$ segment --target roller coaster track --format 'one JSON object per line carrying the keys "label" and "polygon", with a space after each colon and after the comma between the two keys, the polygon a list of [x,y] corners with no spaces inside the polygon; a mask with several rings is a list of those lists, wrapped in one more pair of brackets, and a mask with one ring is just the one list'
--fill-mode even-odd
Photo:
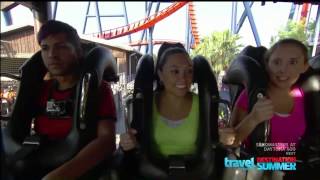
{"label": "roller coaster track", "polygon": [[117,28],[106,30],[101,33],[93,33],[93,36],[100,38],[106,39],[108,40],[120,37],[146,29],[153,26],[158,22],[162,20],[175,12],[188,3],[187,1],[182,1],[184,2],[176,2],[164,9],[146,18],[132,23],[125,26],[122,26]]}
{"label": "roller coaster track", "polygon": [[189,2],[188,7],[188,12],[190,20],[191,26],[191,32],[194,38],[194,43],[192,47],[192,48],[196,48],[194,47],[197,46],[200,42],[199,34],[198,33],[196,20],[194,6],[192,2]]}
{"label": "roller coaster track", "polygon": [[[194,38],[194,43],[191,48],[195,48],[200,42],[200,39],[198,33],[196,20],[194,6],[192,2],[189,2],[188,5],[188,14],[190,21],[191,28],[191,32]],[[152,43],[155,45],[156,44],[161,44],[164,42],[168,42],[175,43],[179,42],[183,44],[184,44],[184,42],[172,40],[156,39],[155,41],[154,39]],[[146,40],[142,41],[139,41],[130,43],[129,45],[132,46],[147,45],[148,43],[148,41],[144,41]]]}
{"label": "roller coaster track", "polygon": [[[174,43],[179,43],[184,44],[184,42],[176,40],[162,39],[154,39],[152,43],[152,44],[156,45],[157,44],[161,44],[165,42]],[[145,40],[143,41],[139,41],[130,43],[129,46],[135,46],[144,45],[148,45],[149,42]]]}

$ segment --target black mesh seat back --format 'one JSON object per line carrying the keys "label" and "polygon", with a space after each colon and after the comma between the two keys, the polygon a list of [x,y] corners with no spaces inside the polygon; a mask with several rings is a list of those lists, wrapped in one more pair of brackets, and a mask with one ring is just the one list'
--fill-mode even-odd
{"label": "black mesh seat back", "polygon": [[[295,84],[295,86],[300,87],[301,87],[304,93],[305,117],[307,121],[307,126],[306,135],[319,135],[320,133],[320,112],[317,107],[320,107],[320,88],[319,90],[320,84],[320,55],[317,55],[309,59],[309,65],[310,65],[306,71],[307,72],[302,73],[299,78]],[[319,140],[320,142],[320,138],[318,138]]]}
{"label": "black mesh seat back", "polygon": [[312,58],[309,62],[310,67],[301,75],[295,84],[296,87],[300,87],[303,91],[304,107],[304,112],[306,123],[306,128],[305,132],[299,141],[296,147],[296,156],[300,163],[297,163],[297,171],[296,176],[302,178],[306,176],[311,178],[319,176],[320,162],[320,113],[319,109],[320,105],[320,65],[319,67],[320,56],[319,55]]}
{"label": "black mesh seat back", "polygon": [[211,147],[219,142],[218,131],[218,119],[219,93],[216,78],[209,63],[208,62],[205,57],[198,55],[193,58],[194,72],[194,81],[198,83],[199,106],[199,119],[200,123],[197,142],[198,148],[197,156],[199,157],[198,164],[197,175],[201,175],[203,177],[207,177],[212,176],[214,171],[216,175],[220,173],[216,171],[220,167],[216,166],[217,158],[215,149]]}
{"label": "black mesh seat back", "polygon": [[[207,133],[201,133],[203,137],[200,137],[201,141],[203,141],[206,146],[213,143],[218,141],[218,135],[217,131],[218,125],[217,127],[218,112],[219,94],[216,79],[210,65],[206,59],[202,56],[199,55],[193,58],[194,72],[194,81],[197,82],[198,86],[199,97],[200,103],[199,102],[200,110],[200,117],[199,117],[201,125],[202,130],[206,129]],[[205,117],[208,115],[210,117]]]}
{"label": "black mesh seat back", "polygon": [[11,120],[8,123],[8,130],[13,139],[18,142],[22,142],[24,139],[30,132],[31,117],[35,114],[34,109],[37,96],[40,92],[42,83],[43,83],[43,78],[46,72],[46,69],[43,63],[41,56],[41,52],[39,51],[28,60],[21,66],[20,71],[21,80],[18,91],[17,96],[11,116]]}
{"label": "black mesh seat back", "polygon": [[[51,142],[43,141],[38,149],[17,164],[13,165],[13,171],[17,170],[18,171],[29,171],[31,167],[34,172],[39,173],[42,171],[47,171],[60,165],[74,156],[79,150],[79,148],[85,145],[96,136],[96,121],[92,120],[95,116],[96,108],[94,109],[98,101],[97,92],[104,76],[104,69],[111,69],[116,74],[115,62],[109,50],[101,47],[96,47],[87,54],[84,60],[81,78],[77,86],[74,104],[73,124],[69,134],[62,140]],[[18,150],[22,148],[22,141],[29,135],[31,123],[31,118],[36,114],[35,109],[36,109],[35,100],[40,93],[41,87],[43,83],[43,77],[47,71],[42,62],[41,53],[38,52],[28,60],[21,68],[21,82],[15,106],[13,111],[12,118],[8,123],[8,127],[2,129],[3,150],[6,158],[12,157]],[[86,123],[86,129],[80,130],[79,110],[81,102],[82,84],[83,77],[85,73],[90,73],[91,77],[88,88],[88,99],[85,103],[86,110],[84,116],[84,120]],[[35,167],[38,171],[34,171]]]}
{"label": "black mesh seat back", "polygon": [[134,84],[133,101],[133,114],[131,126],[132,127],[138,130],[137,139],[142,144],[141,149],[144,152],[149,153],[151,141],[150,136],[151,129],[147,127],[151,127],[152,112],[153,96],[154,64],[153,57],[147,54],[142,56],[138,62],[137,67],[136,75]]}
{"label": "black mesh seat back", "polygon": [[[257,94],[262,93],[265,97],[268,81],[268,77],[264,67],[260,62],[248,56],[239,54],[233,61],[229,67],[226,73],[225,80],[228,84],[241,85],[247,89],[248,91],[249,102],[248,107],[249,107],[249,113],[257,100]],[[250,154],[256,154],[257,152],[255,146],[255,142],[265,142],[265,126],[263,122],[256,127],[250,135],[249,138],[251,141],[253,146],[248,149]],[[238,95],[241,92],[237,92]],[[234,104],[236,100],[232,103]]]}
{"label": "black mesh seat back", "polygon": [[153,56],[146,54],[141,57],[138,62],[134,84],[132,118],[131,127],[137,130],[138,132],[136,135],[137,141],[141,144],[135,155],[138,162],[138,166],[137,170],[140,175],[147,177],[159,179],[163,179],[167,178],[167,174],[160,168],[156,165],[159,161],[159,157],[152,151],[152,119],[153,93],[154,71],[154,65]]}
{"label": "black mesh seat back", "polygon": [[254,59],[259,62],[263,67],[265,63],[263,62],[264,60],[264,56],[267,50],[267,48],[263,46],[255,47],[248,45],[250,46],[245,47],[240,53],[239,55],[243,55],[248,56]]}
{"label": "black mesh seat back", "polygon": [[[306,167],[310,168],[311,167],[315,169],[320,167],[320,113],[319,109],[320,105],[320,68],[318,67],[314,68],[310,67],[306,72],[302,74],[296,84],[297,85],[302,88],[304,97],[304,110],[306,122],[306,130],[302,138],[299,143],[297,150],[297,158],[304,161],[304,163],[308,163]],[[312,167],[310,164],[314,164]]]}
{"label": "black mesh seat back", "polygon": [[[312,69],[310,68],[306,73],[304,79],[305,77],[304,81],[301,82],[301,86],[303,90],[304,94],[305,115],[307,122],[307,132],[314,135],[318,135],[319,138],[320,130],[320,113],[319,109],[320,105],[320,68],[316,69]],[[320,138],[317,139],[320,141]]]}
{"label": "black mesh seat back", "polygon": [[77,96],[76,103],[76,107],[74,117],[76,118],[73,123],[77,123],[73,126],[79,128],[79,121],[81,121],[81,115],[79,119],[81,108],[81,99],[83,84],[87,75],[90,75],[90,81],[88,85],[88,95],[85,108],[85,112],[83,117],[85,123],[87,127],[82,132],[82,140],[81,146],[85,145],[94,138],[95,138],[97,129],[96,130],[97,124],[96,118],[98,120],[97,113],[99,98],[99,94],[100,86],[103,80],[104,80],[110,83],[118,81],[116,63],[111,51],[108,49],[101,46],[95,46],[90,50],[88,51],[84,61],[82,65],[82,74],[80,82],[78,84],[76,92]]}
{"label": "black mesh seat back", "polygon": [[[97,133],[97,124],[100,117],[97,116],[98,107],[101,97],[99,96],[100,92],[100,88],[102,81],[106,81],[109,83],[114,83],[118,81],[117,68],[115,59],[112,54],[111,50],[101,46],[93,46],[88,52],[83,63],[82,70],[82,77],[77,87],[76,93],[78,98],[76,100],[76,107],[74,115],[74,122],[80,135],[79,140],[79,144],[78,150],[85,146],[92,141],[96,137]],[[109,159],[104,159],[104,160],[84,174],[80,179],[98,179],[103,172],[105,171],[109,164]],[[81,113],[81,100],[83,84],[84,80],[87,75],[90,75],[91,78],[88,85],[87,97],[85,109],[83,119],[83,121],[80,115]],[[79,126],[82,121],[86,124],[86,129],[81,129]]]}
{"label": "black mesh seat back", "polygon": [[[236,59],[241,56],[247,56],[252,58],[253,59],[264,68],[265,64],[263,61],[264,61],[264,56],[267,50],[268,49],[263,46],[255,47],[249,45],[243,49],[235,59]],[[237,81],[229,82],[229,76],[228,74],[224,77],[223,78],[223,83],[228,84],[230,90],[231,104],[232,108],[233,108],[237,99],[241,92],[244,88],[244,86],[243,82],[239,81]],[[231,81],[232,79],[234,77],[231,77]]]}

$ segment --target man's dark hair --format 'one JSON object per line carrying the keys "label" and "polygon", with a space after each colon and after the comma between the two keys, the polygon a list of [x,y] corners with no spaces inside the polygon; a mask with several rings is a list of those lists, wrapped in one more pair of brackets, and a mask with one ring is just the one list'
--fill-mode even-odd
{"label": "man's dark hair", "polygon": [[76,30],[71,26],[66,23],[59,21],[54,20],[50,20],[41,26],[41,27],[37,35],[37,39],[39,46],[41,43],[41,41],[51,35],[56,34],[62,33],[66,34],[66,37],[68,41],[69,42],[75,47],[78,54],[81,55],[82,55],[82,50],[80,40],[80,38]]}

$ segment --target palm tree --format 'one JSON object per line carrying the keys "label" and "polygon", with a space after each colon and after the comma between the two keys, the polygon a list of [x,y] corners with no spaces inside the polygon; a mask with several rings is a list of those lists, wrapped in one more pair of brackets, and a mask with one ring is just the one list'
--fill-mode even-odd
{"label": "palm tree", "polygon": [[210,35],[205,37],[202,39],[200,44],[193,50],[192,55],[193,56],[197,55],[201,55],[207,58],[212,67],[214,72],[218,75],[220,71],[225,69],[239,52],[239,49],[243,46],[236,43],[240,38],[240,36],[236,34],[232,34],[229,30],[225,30],[225,31],[218,32],[214,32]]}

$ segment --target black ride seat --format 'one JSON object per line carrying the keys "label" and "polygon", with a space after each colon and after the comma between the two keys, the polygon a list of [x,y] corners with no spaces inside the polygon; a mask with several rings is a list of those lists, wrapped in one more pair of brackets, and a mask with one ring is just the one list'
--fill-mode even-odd
{"label": "black ride seat", "polygon": [[319,109],[320,103],[320,68],[319,64],[314,63],[310,63],[313,62],[320,61],[320,56],[318,55],[314,57],[309,61],[310,65],[307,71],[301,75],[296,84],[301,87],[304,93],[304,104],[305,116],[307,127],[305,133],[300,141],[296,151],[296,155],[298,160],[297,169],[299,170],[296,174],[292,174],[292,179],[299,179],[307,177],[310,179],[320,179],[319,168],[320,170],[320,113]]}
{"label": "black ride seat", "polygon": [[[207,179],[216,176],[216,160],[215,149],[218,142],[218,127],[217,123],[218,117],[218,109],[219,95],[216,80],[209,64],[205,58],[201,56],[198,56],[193,59],[194,67],[194,80],[198,85],[200,113],[199,118],[200,124],[199,128],[200,128],[197,139],[197,150],[195,154],[190,156],[176,156],[167,158],[152,151],[151,143],[152,131],[152,123],[151,119],[152,115],[152,105],[154,89],[153,87],[154,81],[154,66],[153,57],[149,55],[144,55],[139,61],[134,85],[133,104],[133,114],[131,127],[138,130],[137,139],[140,145],[139,148],[134,151],[125,153],[125,156],[130,156],[137,160],[139,164],[134,164],[137,172],[141,176],[148,178],[155,179]],[[124,163],[129,163],[125,161]],[[221,161],[221,166],[223,165]]]}
{"label": "black ride seat", "polygon": [[[27,61],[21,66],[21,80],[16,102],[12,114],[11,118],[8,123],[7,127],[1,129],[2,140],[1,153],[4,158],[3,160],[4,166],[10,172],[15,175],[19,174],[23,177],[41,177],[53,169],[59,166],[71,158],[84,146],[96,136],[96,128],[97,122],[91,120],[95,118],[95,114],[98,96],[97,96],[100,85],[103,79],[110,82],[114,82],[118,80],[115,61],[110,50],[100,47],[88,46],[89,50],[85,57],[81,71],[81,78],[77,85],[75,96],[72,128],[66,138],[52,142],[50,142],[38,135],[30,136],[32,120],[36,112],[36,108],[35,100],[40,93],[43,78],[47,70],[43,64],[40,51],[36,53]],[[37,145],[34,143],[40,143]]]}
{"label": "black ride seat", "polygon": [[[229,67],[227,71],[228,72],[224,77],[222,81],[229,86],[231,101],[232,108],[233,108],[236,101],[236,100],[240,94],[243,89],[245,84],[243,83],[241,78],[251,78],[249,77],[242,77],[246,75],[241,75],[244,73],[239,73],[242,74],[238,77],[239,72],[234,72],[235,70],[234,71],[235,67],[237,70],[238,66],[238,65],[234,64],[232,68]],[[251,46],[248,46],[243,49],[235,59],[248,57],[250,57],[257,61],[260,65],[257,66],[264,66],[263,61],[262,63],[264,54],[267,50],[264,46],[255,47]]]}
{"label": "black ride seat", "polygon": [[[242,90],[245,88],[248,90],[249,102],[248,107],[250,112],[252,110],[253,106],[257,100],[257,96],[260,92],[265,97],[268,79],[264,66],[263,62],[263,56],[267,49],[263,46],[259,47],[248,46],[242,50],[238,56],[234,59],[229,67],[223,80],[224,83],[230,85],[232,101],[231,102],[233,108],[236,101]],[[249,150],[246,146],[246,153],[253,154],[258,154],[257,148],[255,148],[255,142],[265,142],[267,137],[266,131],[267,127],[267,123],[260,123],[251,134],[249,138],[254,143],[249,143],[253,145]],[[245,152],[244,150],[240,152]]]}

